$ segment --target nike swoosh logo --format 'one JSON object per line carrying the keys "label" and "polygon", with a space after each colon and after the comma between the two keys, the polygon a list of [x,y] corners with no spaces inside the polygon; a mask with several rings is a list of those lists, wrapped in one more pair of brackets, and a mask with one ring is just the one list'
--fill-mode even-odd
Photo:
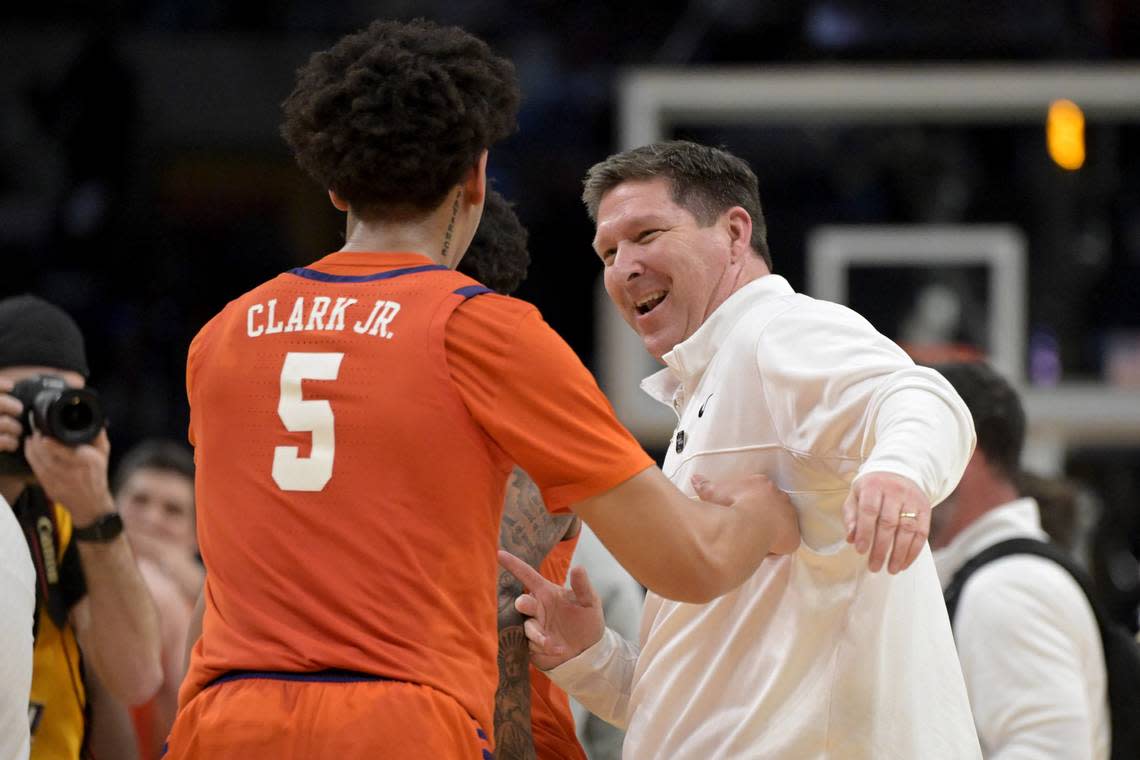
{"label": "nike swoosh logo", "polygon": [[708,402],[714,394],[710,394],[705,400],[699,408],[698,413],[698,417],[702,417]]}

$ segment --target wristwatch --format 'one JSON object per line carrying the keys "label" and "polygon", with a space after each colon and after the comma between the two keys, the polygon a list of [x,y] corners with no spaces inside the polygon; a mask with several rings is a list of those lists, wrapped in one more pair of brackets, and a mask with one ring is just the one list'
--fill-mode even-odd
{"label": "wristwatch", "polygon": [[73,537],[78,541],[98,543],[106,543],[112,541],[120,535],[123,529],[123,522],[121,516],[116,512],[109,512],[100,516],[89,525],[82,527],[75,527],[72,532]]}

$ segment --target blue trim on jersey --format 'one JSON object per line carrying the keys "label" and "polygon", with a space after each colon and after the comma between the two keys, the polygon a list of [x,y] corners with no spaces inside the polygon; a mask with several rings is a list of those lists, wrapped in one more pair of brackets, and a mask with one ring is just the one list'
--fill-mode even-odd
{"label": "blue trim on jersey", "polygon": [[494,291],[482,285],[472,285],[459,288],[452,292],[462,296],[466,299],[476,296],[488,293],[493,293]]}
{"label": "blue trim on jersey", "polygon": [[[361,682],[394,681],[395,679],[360,672],[336,669],[329,669],[315,672],[293,672],[240,670],[230,671],[207,683],[204,688],[209,688],[226,682],[250,679],[263,679],[308,682],[323,682],[350,683]],[[481,727],[476,727],[476,733],[479,739],[487,741],[488,737]],[[494,755],[486,749],[482,749],[483,760],[494,760]],[[165,742],[161,750],[160,759],[169,752],[169,743]]]}
{"label": "blue trim on jersey", "polygon": [[203,688],[207,688],[231,681],[251,679],[268,679],[272,680],[345,683],[354,682],[389,681],[394,680],[385,677],[353,671],[333,669],[313,672],[292,672],[237,670],[228,672],[210,682]]}
{"label": "blue trim on jersey", "polygon": [[448,270],[446,266],[433,264],[393,270],[365,275],[335,275],[303,267],[290,270],[289,273],[308,279],[323,282],[358,283],[389,279],[405,275],[428,271],[441,270]]}

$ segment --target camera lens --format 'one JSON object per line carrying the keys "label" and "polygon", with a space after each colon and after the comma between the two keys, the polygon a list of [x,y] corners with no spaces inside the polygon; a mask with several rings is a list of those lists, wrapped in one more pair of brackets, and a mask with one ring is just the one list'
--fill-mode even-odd
{"label": "camera lens", "polygon": [[97,395],[90,389],[68,388],[63,390],[56,389],[46,390],[38,395],[34,406],[36,426],[46,434],[68,445],[74,446],[90,442],[96,438],[105,422],[104,414]]}
{"label": "camera lens", "polygon": [[62,427],[69,431],[82,431],[90,428],[94,418],[93,411],[89,405],[84,404],[80,398],[72,397],[61,404],[59,412],[59,420]]}

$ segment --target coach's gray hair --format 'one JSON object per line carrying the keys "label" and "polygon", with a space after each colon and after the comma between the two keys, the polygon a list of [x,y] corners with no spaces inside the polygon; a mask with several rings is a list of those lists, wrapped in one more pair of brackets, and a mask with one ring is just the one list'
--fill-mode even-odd
{"label": "coach's gray hair", "polygon": [[772,270],[772,261],[766,238],[766,226],[759,197],[757,178],[746,162],[725,150],[679,140],[654,143],[613,155],[591,167],[585,178],[582,198],[591,219],[596,223],[598,210],[602,197],[610,190],[627,181],[647,180],[662,177],[669,181],[674,202],[694,215],[701,226],[711,225],[727,210],[736,206],[744,208],[752,219],[751,247]]}

